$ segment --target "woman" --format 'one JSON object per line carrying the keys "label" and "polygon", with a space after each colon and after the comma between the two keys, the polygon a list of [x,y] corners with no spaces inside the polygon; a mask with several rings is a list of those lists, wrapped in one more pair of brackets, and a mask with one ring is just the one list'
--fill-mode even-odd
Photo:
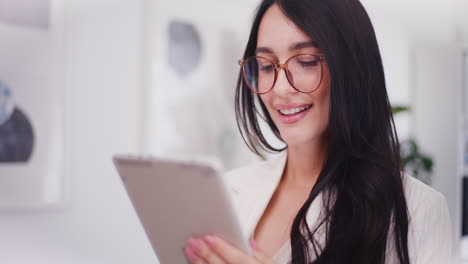
{"label": "woman", "polygon": [[[264,0],[259,7],[243,59],[239,62],[242,68],[236,94],[236,112],[241,133],[251,150],[260,155],[262,150],[282,152],[275,159],[235,170],[226,176],[235,199],[245,232],[250,236],[255,255],[250,257],[214,235],[189,239],[185,253],[192,263],[368,263],[376,264],[393,263],[409,264],[450,263],[451,241],[449,219],[446,202],[442,195],[411,177],[402,174],[398,143],[386,90],[382,63],[374,31],[368,16],[361,4],[356,0]],[[285,149],[276,149],[267,142],[259,127],[257,113],[262,116],[276,136],[287,144]]]}

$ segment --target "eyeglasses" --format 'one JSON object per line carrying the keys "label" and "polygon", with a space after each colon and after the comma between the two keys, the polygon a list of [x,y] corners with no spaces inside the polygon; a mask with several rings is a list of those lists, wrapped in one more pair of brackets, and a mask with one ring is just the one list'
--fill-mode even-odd
{"label": "eyeglasses", "polygon": [[299,54],[291,57],[283,64],[275,63],[268,59],[260,56],[254,56],[238,61],[241,67],[244,80],[250,90],[257,94],[266,94],[272,90],[277,80],[279,70],[284,69],[288,81],[293,88],[299,92],[304,93],[311,93],[317,90],[322,82],[323,72],[323,67],[322,63],[325,59],[324,54]]}

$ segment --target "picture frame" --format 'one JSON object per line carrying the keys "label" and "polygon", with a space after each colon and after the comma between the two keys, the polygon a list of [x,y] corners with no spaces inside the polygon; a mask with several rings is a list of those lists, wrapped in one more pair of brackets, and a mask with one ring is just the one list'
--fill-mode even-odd
{"label": "picture frame", "polygon": [[64,2],[60,0],[0,0],[0,75],[0,210],[11,210],[54,207],[59,206],[64,200],[65,149],[64,133],[65,93],[64,24]]}
{"label": "picture frame", "polygon": [[[204,158],[217,161],[226,171],[259,159],[244,145],[235,120],[234,101],[239,69],[238,61],[243,55],[243,42],[237,29],[229,26],[230,24],[223,20],[217,20],[212,13],[202,14],[191,12],[190,3],[184,3],[184,8],[179,8],[182,1],[176,1],[162,5],[152,1],[147,1],[144,37],[144,88],[143,123],[142,147],[143,152],[151,155],[178,158]],[[212,9],[223,8],[229,9],[229,6],[216,5]]]}

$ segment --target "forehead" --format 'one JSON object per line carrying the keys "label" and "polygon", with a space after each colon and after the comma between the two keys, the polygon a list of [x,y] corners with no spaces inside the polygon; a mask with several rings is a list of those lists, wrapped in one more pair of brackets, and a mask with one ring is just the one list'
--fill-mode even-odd
{"label": "forehead", "polygon": [[257,47],[267,47],[277,54],[287,53],[291,53],[291,46],[300,42],[313,42],[312,38],[305,33],[293,22],[289,18],[285,16],[283,12],[277,4],[274,4],[266,11],[260,23],[257,39]]}

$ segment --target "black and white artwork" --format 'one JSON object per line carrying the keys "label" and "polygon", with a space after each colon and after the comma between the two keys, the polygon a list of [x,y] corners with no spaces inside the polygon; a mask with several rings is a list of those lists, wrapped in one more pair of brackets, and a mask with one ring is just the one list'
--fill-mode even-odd
{"label": "black and white artwork", "polygon": [[33,151],[34,141],[34,134],[32,125],[30,120],[24,112],[16,105],[14,103],[11,89],[0,81],[0,163],[17,162],[27,162],[29,161]]}
{"label": "black and white artwork", "polygon": [[57,206],[62,200],[62,193],[64,153],[63,135],[64,85],[62,32],[63,18],[59,0],[0,0],[0,164],[0,210],[11,210]]}
{"label": "black and white artwork", "polygon": [[255,159],[244,145],[235,122],[234,104],[235,86],[239,69],[237,62],[243,52],[236,33],[228,28],[206,21],[195,14],[175,14],[159,6],[152,11],[154,20],[150,24],[147,34],[150,41],[146,52],[149,62],[147,96],[147,153],[158,156],[168,156],[178,158],[201,158],[212,159],[220,163],[225,170],[230,169]]}
{"label": "black and white artwork", "polygon": [[202,49],[201,37],[197,29],[193,24],[176,20],[172,20],[169,24],[167,33],[168,37],[168,66],[182,79],[194,71],[195,71],[201,60],[201,53]]}

